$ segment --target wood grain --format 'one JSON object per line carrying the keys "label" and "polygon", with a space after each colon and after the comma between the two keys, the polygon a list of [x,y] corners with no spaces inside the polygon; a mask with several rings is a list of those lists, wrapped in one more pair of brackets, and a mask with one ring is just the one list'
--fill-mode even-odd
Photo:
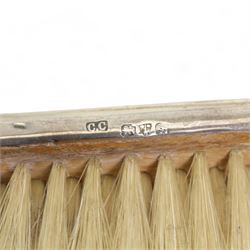
{"label": "wood grain", "polygon": [[124,156],[128,154],[133,154],[137,156],[139,165],[141,170],[153,174],[156,167],[158,156],[165,153],[171,157],[176,168],[188,169],[192,160],[194,153],[198,151],[206,151],[209,167],[220,166],[225,166],[229,151],[236,148],[243,150],[245,158],[245,164],[250,166],[250,131],[236,131],[234,132],[200,133],[139,138],[123,139],[118,138],[114,139],[85,139],[73,141],[61,141],[50,143],[25,145],[19,146],[8,146],[0,147],[0,175],[3,181],[8,180],[18,162],[25,162],[27,167],[31,170],[32,178],[46,179],[50,170],[50,167],[53,161],[61,161],[67,166],[68,176],[80,176],[86,162],[91,157],[95,156],[101,159],[103,174],[116,174]]}

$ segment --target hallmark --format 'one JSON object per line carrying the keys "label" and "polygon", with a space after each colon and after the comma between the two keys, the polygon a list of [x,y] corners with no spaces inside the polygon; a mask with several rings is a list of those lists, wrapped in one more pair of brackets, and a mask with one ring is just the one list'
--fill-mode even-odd
{"label": "hallmark", "polygon": [[144,122],[140,123],[132,124],[133,123],[123,124],[121,127],[121,132],[120,132],[122,137],[133,137],[144,136],[142,137],[157,135],[163,135],[168,134],[168,128],[165,127],[163,123],[157,122]]}
{"label": "hallmark", "polygon": [[90,132],[105,131],[109,130],[108,129],[108,121],[104,120],[100,121],[95,121],[94,123],[94,121],[86,123],[86,130]]}

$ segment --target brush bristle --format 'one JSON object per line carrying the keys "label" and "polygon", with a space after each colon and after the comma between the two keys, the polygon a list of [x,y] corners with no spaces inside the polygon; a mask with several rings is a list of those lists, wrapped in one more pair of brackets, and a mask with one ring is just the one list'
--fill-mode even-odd
{"label": "brush bristle", "polygon": [[147,215],[146,207],[142,189],[141,178],[138,166],[134,157],[128,155],[124,160],[120,170],[118,176],[114,205],[112,211],[113,216],[111,224],[114,234],[112,249],[115,250],[123,250],[138,249],[145,250],[149,249],[151,240],[150,234],[150,230]]}
{"label": "brush bristle", "polygon": [[244,165],[243,156],[240,151],[235,150],[230,153],[227,169],[228,173],[227,188],[226,206],[227,236],[227,249],[235,250],[250,249],[250,221],[249,198],[249,184],[247,176],[246,169]]}
{"label": "brush bristle", "polygon": [[247,178],[248,176],[248,181],[250,184],[250,166],[247,166],[246,168]]}
{"label": "brush bristle", "polygon": [[43,214],[38,242],[38,250],[59,249],[67,249],[68,245],[67,223],[66,202],[66,194],[65,190],[66,178],[66,171],[62,164],[58,163],[54,163],[52,167],[48,181],[47,188],[46,196]]}
{"label": "brush bristle", "polygon": [[66,181],[66,194],[67,198],[66,199],[67,219],[68,227],[67,225],[68,230],[68,234],[69,236],[72,232],[78,213],[80,205],[81,193],[81,185],[79,180],[75,178],[67,178]]}
{"label": "brush bristle", "polygon": [[176,171],[172,165],[171,161],[167,157],[162,156],[159,160],[157,171],[155,179],[155,183],[153,191],[151,214],[152,242],[152,249],[162,250],[166,250],[187,249],[186,230],[184,215],[183,210],[183,205],[181,200],[181,196],[177,181],[177,176]]}
{"label": "brush bristle", "polygon": [[110,249],[111,245],[110,236],[110,231],[107,217],[102,197],[101,186],[101,174],[100,169],[101,165],[99,160],[95,159],[91,159],[87,164],[86,169],[86,174],[84,180],[79,211],[71,237],[70,244],[70,249],[101,249]]}
{"label": "brush bristle", "polygon": [[188,181],[187,174],[184,170],[180,169],[176,169],[176,181],[177,181],[180,192],[181,197],[181,201],[185,204],[187,199],[188,185]]}
{"label": "brush bristle", "polygon": [[150,210],[152,195],[152,180],[150,175],[146,173],[141,173],[141,177],[142,187],[145,203],[147,212],[148,215],[150,211]]}
{"label": "brush bristle", "polygon": [[0,185],[0,201],[1,203],[1,198],[2,198],[6,189],[6,185],[2,183]]}
{"label": "brush bristle", "polygon": [[188,219],[188,241],[190,249],[201,250],[199,249],[208,250],[220,250],[225,248],[224,239],[218,216],[214,201],[214,199],[210,180],[206,158],[203,152],[195,154],[193,162],[191,168],[191,176],[188,194],[188,212],[189,210]]}
{"label": "brush bristle", "polygon": [[153,167],[148,173],[143,166],[141,171],[135,155],[126,155],[118,171],[114,170],[110,175],[103,171],[101,161],[95,157],[89,159],[82,173],[78,173],[75,177],[67,177],[67,173],[72,176],[71,169],[67,170],[67,162],[63,163],[57,161],[52,164],[49,177],[46,184],[45,180],[31,179],[30,165],[22,163],[17,165],[7,185],[0,183],[0,249],[27,250],[81,250],[184,250],[243,250],[250,249],[250,168],[245,166],[242,152],[234,149],[229,155],[227,166],[221,161],[219,166],[215,166],[207,161],[205,152],[195,152],[189,171],[175,168],[175,164],[170,155],[160,155],[155,172]]}
{"label": "brush bristle", "polygon": [[31,218],[32,238],[32,244],[33,248],[36,248],[37,246],[40,227],[42,214],[44,201],[45,187],[45,185],[43,181],[39,180],[32,180],[31,183]]}
{"label": "brush bristle", "polygon": [[176,169],[176,177],[177,184],[179,188],[180,194],[180,200],[183,206],[183,211],[186,224],[187,224],[188,216],[187,202],[188,184],[188,180],[186,171],[185,171],[181,169]]}
{"label": "brush bristle", "polygon": [[102,183],[101,185],[102,191],[102,195],[106,211],[107,217],[108,217],[108,221],[110,222],[112,218],[112,208],[114,201],[114,191],[116,179],[114,176],[110,175],[105,175],[100,179],[102,179]]}
{"label": "brush bristle", "polygon": [[28,168],[23,165],[24,164],[19,164],[15,169],[13,174],[8,184],[0,205],[0,249],[24,249],[28,250],[31,249],[31,203],[30,199],[31,193],[31,177]]}
{"label": "brush bristle", "polygon": [[214,199],[215,207],[216,207],[220,223],[224,237],[225,237],[225,230],[226,212],[225,208],[226,202],[226,185],[224,172],[219,169],[215,167],[213,168],[211,168],[209,172],[210,174],[211,185],[212,187]]}

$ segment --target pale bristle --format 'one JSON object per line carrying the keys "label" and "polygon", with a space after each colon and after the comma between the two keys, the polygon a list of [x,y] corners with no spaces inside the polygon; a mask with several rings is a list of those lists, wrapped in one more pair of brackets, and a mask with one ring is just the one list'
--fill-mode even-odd
{"label": "pale bristle", "polygon": [[31,183],[31,218],[32,238],[32,244],[34,248],[36,248],[38,241],[37,243],[38,238],[41,220],[42,211],[44,202],[44,198],[45,186],[44,182],[40,180],[32,180]]}
{"label": "pale bristle", "polygon": [[101,174],[100,169],[101,165],[99,160],[95,159],[91,159],[87,164],[86,168],[86,172],[84,180],[79,211],[71,237],[70,242],[70,249],[74,250],[77,249],[88,249],[86,250],[95,249],[110,249],[111,244],[110,237],[110,232],[106,213],[102,197],[101,186]]}
{"label": "pale bristle", "polygon": [[246,169],[246,171],[249,183],[250,183],[250,166],[247,166]]}
{"label": "pale bristle", "polygon": [[226,197],[226,185],[224,172],[214,167],[215,168],[211,168],[209,173],[210,173],[211,184],[213,192],[215,205],[217,211],[221,226],[224,235],[225,237],[225,225],[226,217],[225,213],[226,213],[225,209]]}
{"label": "pale bristle", "polygon": [[167,158],[161,155],[158,165],[157,170],[153,192],[151,212],[151,219],[152,241],[152,249],[162,250],[166,250],[187,249],[186,233],[186,229],[184,215],[183,204],[181,200],[181,196],[178,185],[177,180],[177,176],[176,171],[172,165],[171,161]]}
{"label": "pale bristle", "polygon": [[250,249],[250,223],[249,196],[249,185],[247,176],[246,171],[243,160],[243,156],[240,151],[235,150],[230,153],[229,161],[227,168],[228,173],[227,188],[226,206],[227,234],[227,249],[235,250]]}
{"label": "pale bristle", "polygon": [[31,183],[31,215],[32,227],[36,222],[39,217],[40,217],[43,206],[44,195],[45,189],[45,185],[43,181],[39,180],[32,180]]}
{"label": "pale bristle", "polygon": [[15,169],[13,174],[8,184],[0,205],[0,248],[3,249],[23,249],[27,250],[31,249],[31,203],[30,199],[31,193],[31,184],[30,186],[31,177],[28,168],[23,165],[24,164],[19,164]]}
{"label": "pale bristle", "polygon": [[185,203],[187,199],[188,187],[188,183],[187,174],[184,170],[180,169],[176,169],[176,173],[177,181],[179,188],[182,202]]}
{"label": "pale bristle", "polygon": [[66,194],[65,190],[66,180],[66,171],[64,167],[59,163],[54,163],[52,167],[48,181],[47,188],[46,196],[41,226],[38,243],[38,250],[59,249],[67,249],[68,244],[67,225],[66,200]]}
{"label": "pale bristle", "polygon": [[114,230],[114,237],[113,242],[112,249],[116,250],[120,250],[141,249],[145,250],[149,249],[150,244],[151,240],[150,231],[147,215],[146,207],[143,195],[140,172],[136,161],[133,156],[128,156],[124,160],[120,170],[117,177],[118,178],[115,193],[115,200],[114,205],[112,211],[112,221],[111,223]]}
{"label": "pale bristle", "polygon": [[73,229],[75,222],[76,218],[78,214],[80,204],[81,194],[81,185],[79,180],[75,178],[67,178],[66,181],[66,193],[67,197],[66,200],[67,200],[66,204],[67,210],[67,221],[68,227],[67,225],[68,230],[68,234],[70,235]]}
{"label": "pale bristle", "polygon": [[141,173],[141,177],[142,187],[145,203],[147,212],[149,214],[151,204],[152,194],[152,180],[150,175],[146,173]]}
{"label": "pale bristle", "polygon": [[191,168],[191,176],[188,194],[188,209],[189,213],[188,224],[188,243],[190,249],[201,250],[199,249],[208,250],[220,250],[225,248],[225,241],[223,235],[214,201],[213,193],[211,185],[207,162],[206,159],[205,154],[201,152],[196,154],[193,161]]}
{"label": "pale bristle", "polygon": [[106,212],[109,222],[111,221],[112,217],[112,208],[114,200],[114,191],[116,178],[114,176],[110,175],[103,175],[102,178],[102,182],[101,186],[102,190],[102,195],[105,206]]}
{"label": "pale bristle", "polygon": [[184,215],[186,223],[187,223],[188,217],[187,201],[188,185],[188,180],[186,171],[185,171],[181,169],[176,169],[176,173],[177,181],[180,193],[181,201],[183,205],[184,211]]}
{"label": "pale bristle", "polygon": [[0,185],[0,201],[3,196],[6,189],[6,185],[2,183]]}

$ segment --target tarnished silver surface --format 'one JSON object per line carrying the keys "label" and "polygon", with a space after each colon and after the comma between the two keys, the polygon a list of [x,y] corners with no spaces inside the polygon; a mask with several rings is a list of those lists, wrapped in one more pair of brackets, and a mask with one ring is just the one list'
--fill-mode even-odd
{"label": "tarnished silver surface", "polygon": [[33,143],[48,142],[58,140],[89,138],[98,138],[102,137],[111,138],[124,138],[152,136],[167,136],[173,134],[204,132],[250,130],[250,100],[235,100],[231,101],[219,101],[155,105],[133,106],[98,109],[94,109],[67,111],[61,111],[30,113],[14,114],[4,114],[0,115],[0,145],[18,145],[28,143]]}

